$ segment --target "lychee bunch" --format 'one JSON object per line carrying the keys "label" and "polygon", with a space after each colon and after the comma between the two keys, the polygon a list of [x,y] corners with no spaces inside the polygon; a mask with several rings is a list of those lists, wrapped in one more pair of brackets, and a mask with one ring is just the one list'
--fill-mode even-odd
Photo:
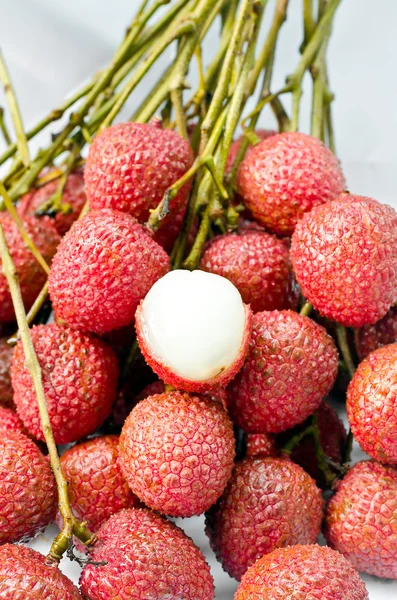
{"label": "lychee bunch", "polygon": [[206,525],[206,532],[209,537],[211,546],[224,569],[233,577],[239,580],[249,567],[259,558],[277,548],[289,545],[315,543],[320,531],[323,514],[323,504],[321,492],[308,474],[300,467],[288,459],[268,457],[264,458],[245,459],[237,464],[223,495],[207,514]]}
{"label": "lychee bunch", "polygon": [[368,593],[364,583],[360,578],[359,574],[344,557],[337,552],[327,547],[323,547],[314,545],[299,545],[278,549],[273,552],[262,557],[244,575],[233,600],[368,600]]}
{"label": "lychee bunch", "polygon": [[[9,250],[17,272],[25,310],[29,310],[40,291],[46,280],[46,274],[24,242],[16,224],[8,213],[0,212],[0,223],[3,229]],[[46,262],[50,264],[60,241],[60,236],[48,217],[40,220],[34,217],[26,217],[23,221],[25,230]],[[0,322],[11,322],[15,320],[15,315],[8,284],[5,276],[0,272]]]}
{"label": "lychee bunch", "polygon": [[107,561],[101,566],[88,565],[84,567],[80,580],[81,589],[87,600],[120,599],[126,600],[138,598],[157,599],[212,600],[214,596],[213,580],[208,566],[201,552],[180,528],[169,521],[146,509],[131,509],[120,511],[103,524],[98,533],[98,541],[92,551],[93,561]]}
{"label": "lychee bunch", "polygon": [[37,446],[23,434],[19,432],[9,430],[1,432],[2,436],[0,459],[0,543],[25,541],[40,533],[50,522],[54,520],[57,506],[57,494],[55,480],[48,459],[42,455]]}
{"label": "lychee bunch", "polygon": [[11,384],[11,378],[10,373],[11,361],[14,349],[7,343],[7,338],[2,338],[0,341],[0,406],[4,406],[8,407],[13,406],[13,392]]}
{"label": "lychee bunch", "polygon": [[397,530],[396,526],[397,504],[397,468],[380,464],[373,461],[363,461],[354,465],[343,479],[338,484],[335,495],[329,501],[326,514],[325,533],[329,545],[343,554],[353,565],[357,569],[379,577],[397,579]]}
{"label": "lychee bunch", "polygon": [[152,396],[140,401],[130,414],[125,423],[120,438],[120,454],[119,458],[122,471],[132,490],[146,505],[167,515],[188,517],[201,514],[213,504],[222,493],[231,474],[235,451],[235,443],[232,426],[229,417],[220,404],[209,399],[175,391]]}
{"label": "lychee bunch", "polygon": [[348,194],[343,194],[340,198],[325,205],[316,207],[300,221],[292,237],[291,256],[296,277],[304,295],[322,315],[346,326],[358,327],[376,322],[384,316],[397,297],[397,214],[390,206],[384,205],[370,198]]}
{"label": "lychee bunch", "polygon": [[397,306],[393,306],[382,319],[373,324],[364,326],[355,330],[354,334],[355,346],[359,359],[362,360],[367,357],[369,353],[380,347],[391,344],[397,343]]}
{"label": "lychee bunch", "polygon": [[132,217],[121,212],[107,209],[92,212],[74,224],[62,240],[52,266],[49,278],[49,290],[56,318],[75,328],[96,333],[101,333],[120,328],[131,323],[140,300],[145,296],[155,282],[169,270],[169,258],[165,252]]}
{"label": "lychee bunch", "polygon": [[336,377],[338,356],[334,342],[324,329],[309,318],[290,311],[265,311],[254,315],[252,337],[248,354],[244,366],[229,385],[228,407],[235,423],[246,431],[252,433],[278,433],[303,421],[317,409],[322,399],[331,389]]}
{"label": "lychee bunch", "polygon": [[299,132],[288,132],[271,136],[251,149],[239,167],[237,182],[238,193],[243,197],[245,204],[256,220],[268,230],[282,236],[288,236],[292,234],[299,219],[314,207],[335,199],[346,188],[345,180],[338,161],[332,152],[318,139]]}
{"label": "lychee bunch", "polygon": [[287,245],[276,237],[263,231],[247,230],[239,234],[227,234],[217,237],[209,242],[201,260],[200,269],[223,276],[233,283],[239,291],[244,302],[250,305],[253,312],[272,310],[293,309],[297,307],[298,299],[298,293],[295,283]]}
{"label": "lychee bunch", "polygon": [[[53,323],[54,324],[34,326],[31,330],[31,336],[42,372],[42,378],[51,425],[56,443],[60,444],[72,442],[93,432],[101,425],[110,412],[117,393],[118,366],[116,357],[111,349],[101,340],[91,335]],[[26,364],[22,340],[15,347],[12,364],[12,383],[14,390],[14,398],[18,413],[28,431],[38,439],[44,440],[35,389],[34,385]]]}
{"label": "lychee bunch", "polygon": [[383,463],[397,464],[397,439],[396,435],[397,427],[397,344],[392,344],[380,348],[369,354],[365,360],[360,363],[348,387],[346,409],[352,432],[362,449],[375,459]]}

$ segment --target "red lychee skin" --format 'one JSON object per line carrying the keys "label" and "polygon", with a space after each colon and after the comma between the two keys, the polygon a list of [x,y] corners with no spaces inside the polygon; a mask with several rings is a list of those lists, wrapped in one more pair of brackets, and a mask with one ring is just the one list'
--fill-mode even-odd
{"label": "red lychee skin", "polygon": [[8,345],[7,338],[0,339],[0,406],[10,407],[14,406],[13,399],[13,392],[10,373],[11,361],[14,349]]}
{"label": "red lychee skin", "polygon": [[215,506],[210,509],[206,517],[206,530],[211,546],[226,573],[238,580],[257,559],[277,548],[289,545],[315,543],[320,532],[323,515],[323,503],[321,492],[307,473],[292,461],[281,458],[268,457],[264,458],[247,458],[238,463],[223,494]]}
{"label": "red lychee skin", "polygon": [[330,500],[326,511],[325,534],[330,546],[344,555],[353,565],[358,570],[380,577],[397,579],[397,528],[396,524],[397,506],[397,468],[382,465],[372,461],[363,461],[354,465],[338,485],[335,495]]}
{"label": "red lychee skin", "polygon": [[246,435],[246,457],[275,457],[279,455],[279,450],[276,444],[276,440],[274,435],[265,433],[266,434],[251,434]]}
{"label": "red lychee skin", "polygon": [[[26,312],[30,308],[40,291],[46,280],[46,274],[23,241],[16,225],[8,213],[0,213],[0,224],[2,225],[11,256],[14,262],[18,276],[23,300]],[[38,219],[31,217],[23,220],[25,230],[46,262],[50,264],[61,238],[49,218]],[[15,315],[8,283],[5,276],[0,272],[0,322],[10,322],[15,321]]]}
{"label": "red lychee skin", "polygon": [[122,475],[118,462],[118,451],[119,437],[110,435],[95,438],[74,446],[67,450],[61,457],[61,464],[64,475],[68,483],[69,498],[74,514],[81,520],[85,521],[91,531],[96,531],[106,519],[119,510],[141,505],[139,501],[130,490],[127,483]]}
{"label": "red lychee skin", "polygon": [[169,271],[169,257],[164,251],[131,216],[117,211],[103,210],[90,212],[82,219],[75,223],[63,239],[55,256],[49,278],[49,290],[56,317],[74,328],[97,333],[105,333],[113,329],[118,329],[133,322],[136,308],[155,282]]}
{"label": "red lychee skin", "polygon": [[259,559],[244,575],[233,600],[368,600],[369,596],[364,583],[357,572],[345,558],[338,553],[327,547],[322,547],[317,545],[299,545],[279,549]]}
{"label": "red lychee skin", "polygon": [[[91,335],[54,324],[34,326],[31,330],[31,336],[42,372],[42,378],[51,425],[56,443],[61,444],[73,442],[94,432],[103,422],[110,412],[117,393],[118,365],[116,357],[111,348],[102,341]],[[44,440],[36,395],[32,380],[26,365],[22,342],[20,340],[15,347],[12,365],[12,382],[14,390],[14,398],[18,413],[28,431],[37,439]]]}
{"label": "red lychee skin", "polygon": [[208,566],[202,553],[177,525],[146,509],[131,509],[121,511],[110,518],[101,528],[98,533],[98,541],[92,551],[92,556],[95,561],[107,561],[107,565],[98,567],[91,565],[85,566],[80,579],[81,590],[88,600],[132,600],[136,598],[157,599],[212,600],[214,596],[213,580]]}
{"label": "red lychee skin", "polygon": [[353,435],[363,450],[376,460],[383,463],[397,464],[397,344],[392,344],[378,349],[371,353],[365,360],[361,362],[348,387],[346,409]]}
{"label": "red lychee skin", "polygon": [[[176,132],[168,129],[162,129],[153,124],[141,124],[129,122],[114,125],[106,129],[96,136],[90,148],[86,163],[84,178],[90,207],[94,209],[109,208],[129,213],[142,223],[148,220],[150,209],[156,208],[167,189],[189,170],[193,162],[193,154],[189,143]],[[173,217],[186,207],[191,184],[189,181],[169,203],[170,213],[164,221],[171,221]]]}
{"label": "red lychee skin", "polygon": [[[72,210],[66,214],[59,211],[54,217],[50,217],[59,234],[62,236],[69,230],[73,222],[77,220],[82,209],[86,201],[86,197],[84,189],[84,179],[82,169],[78,169],[68,175],[62,196],[62,203],[69,204]],[[32,190],[21,199],[18,211],[22,217],[40,216],[36,215],[36,211],[56,192],[59,184],[59,179],[50,182],[40,187]]]}
{"label": "red lychee skin", "polygon": [[6,544],[0,547],[0,597],[9,600],[83,600],[79,591],[67,577],[63,575],[56,565],[47,565],[45,556],[30,548],[20,545]]}
{"label": "red lychee skin", "polygon": [[195,396],[175,391],[149,397],[137,404],[125,422],[120,438],[119,460],[122,471],[131,489],[146,505],[167,515],[187,517],[201,514],[211,506],[222,493],[231,474],[235,452],[235,442],[232,425],[227,414],[219,404],[207,398]]}
{"label": "red lychee skin", "polygon": [[14,431],[27,434],[26,433],[23,422],[17,414],[12,409],[3,407],[0,406],[0,430],[3,432]]}
{"label": "red lychee skin", "polygon": [[[225,172],[229,173],[237,156],[239,150],[244,137],[242,134],[241,136],[234,140],[230,146],[228,155],[227,160]],[[273,130],[256,129],[255,133],[262,141],[272,136],[277,134],[277,132]],[[253,147],[250,143],[245,154],[245,158],[249,155]]]}
{"label": "red lychee skin", "polygon": [[55,481],[48,459],[42,455],[40,451],[34,443],[22,433],[10,430],[2,433],[2,447],[0,455],[0,543],[26,541],[42,531],[55,517],[57,506],[57,493]]}
{"label": "red lychee skin", "polygon": [[[166,391],[164,382],[160,381],[156,381],[146,386],[135,398],[136,403],[150,396],[163,393]],[[221,404],[225,411],[227,411],[227,392],[224,388],[219,388],[212,394],[208,394],[206,397],[212,400]]]}
{"label": "red lychee skin", "polygon": [[346,188],[345,180],[338,161],[334,154],[319,140],[303,133],[295,132],[288,132],[272,136],[254,147],[240,165],[237,180],[237,190],[244,199],[245,204],[257,221],[270,231],[282,236],[291,235],[297,223],[302,216],[316,206],[334,200]]}
{"label": "red lychee skin", "polygon": [[299,295],[295,283],[288,249],[285,243],[274,236],[265,232],[251,230],[240,234],[227,234],[219,236],[210,241],[205,250],[200,263],[200,269],[212,273],[222,276],[232,282],[239,291],[244,302],[251,305],[253,312],[288,309],[295,309],[298,303]]}
{"label": "red lychee skin", "polygon": [[369,353],[377,349],[377,348],[397,342],[397,307],[393,306],[384,317],[374,324],[370,325],[366,325],[355,331],[355,345],[359,359],[362,360],[367,357]]}
{"label": "red lychee skin", "polygon": [[202,394],[212,394],[217,392],[219,388],[223,388],[229,383],[242,367],[250,345],[253,318],[251,307],[245,304],[245,323],[244,334],[239,353],[235,361],[227,368],[222,371],[216,376],[204,381],[198,381],[186,378],[177,374],[170,366],[156,358],[152,353],[147,344],[141,319],[142,301],[137,310],[135,317],[135,325],[139,347],[147,363],[161,380],[170,385],[178,389],[189,392],[194,392]]}
{"label": "red lychee skin", "polygon": [[323,206],[316,207],[299,222],[293,236],[290,252],[296,277],[304,295],[322,315],[346,326],[358,327],[376,322],[384,316],[397,297],[397,214],[391,207],[366,197],[343,194],[340,198]]}
{"label": "red lychee skin", "polygon": [[228,387],[228,406],[235,423],[249,433],[278,433],[301,423],[317,409],[322,399],[331,389],[337,374],[338,355],[334,342],[324,329],[309,318],[290,311],[266,311],[254,315],[252,336],[249,350],[244,366]]}

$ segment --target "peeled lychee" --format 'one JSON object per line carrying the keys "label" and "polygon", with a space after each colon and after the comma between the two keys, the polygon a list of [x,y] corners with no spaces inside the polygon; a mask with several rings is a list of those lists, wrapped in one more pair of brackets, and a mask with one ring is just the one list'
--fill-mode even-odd
{"label": "peeled lychee", "polygon": [[131,216],[117,211],[103,210],[91,212],[74,224],[62,241],[53,262],[49,279],[49,290],[56,317],[74,328],[97,333],[101,333],[120,328],[131,323],[140,300],[145,296],[155,282],[169,270],[169,257],[164,251]]}
{"label": "peeled lychee", "polygon": [[117,436],[106,435],[95,438],[73,446],[64,453],[61,458],[61,464],[64,475],[68,483],[69,500],[74,514],[79,520],[87,522],[88,528],[92,531],[97,531],[101,524],[113,514],[122,509],[140,505],[139,501],[130,490],[126,481],[122,475],[118,459],[118,446],[119,440]]}
{"label": "peeled lychee", "polygon": [[355,330],[355,345],[359,359],[362,360],[371,352],[377,349],[377,348],[397,342],[397,306],[393,306],[383,318],[371,325],[367,325]]}
{"label": "peeled lychee", "polygon": [[[19,278],[19,282],[25,309],[29,310],[40,291],[46,280],[46,274],[24,242],[16,224],[8,213],[0,213],[0,224],[2,225],[11,256],[13,260]],[[50,264],[60,241],[60,236],[51,222],[48,218],[39,220],[33,217],[28,217],[23,220],[25,230],[46,262]],[[0,273],[0,322],[11,322],[15,320],[15,315],[8,283],[4,274]]]}
{"label": "peeled lychee", "polygon": [[43,530],[50,522],[54,520],[57,507],[57,492],[54,477],[48,459],[42,455],[37,446],[23,434],[18,432],[10,430],[6,432],[2,431],[2,439],[0,457],[0,543],[24,541],[30,539]]}
{"label": "peeled lychee", "polygon": [[339,482],[335,495],[331,497],[327,508],[326,517],[325,535],[330,546],[344,555],[353,565],[357,570],[381,577],[397,579],[397,529],[396,525],[397,507],[397,469],[371,461],[362,461],[351,468],[343,480]]}
{"label": "peeled lychee", "polygon": [[[86,201],[86,197],[84,189],[84,179],[82,169],[78,169],[68,175],[65,186],[63,190],[61,202],[64,206],[65,211],[58,211],[55,215],[50,217],[56,229],[61,236],[65,234],[70,228],[73,222],[77,220],[82,209]],[[59,179],[56,179],[36,189],[33,189],[21,199],[18,210],[22,217],[26,217],[35,216],[41,218],[37,211],[56,193],[59,183]]]}
{"label": "peeled lychee", "polygon": [[[54,323],[36,326],[31,329],[31,336],[42,372],[42,378],[51,425],[56,443],[61,444],[75,441],[95,431],[103,422],[110,412],[117,393],[118,365],[116,357],[111,349],[101,340],[90,335]],[[38,439],[44,440],[34,385],[26,365],[22,342],[20,340],[15,348],[12,365],[12,382],[14,390],[14,398],[18,413],[28,431]]]}
{"label": "peeled lychee", "polygon": [[207,513],[206,532],[209,537],[211,546],[226,572],[238,580],[257,559],[277,548],[289,545],[315,543],[320,531],[323,514],[323,504],[321,492],[308,474],[300,467],[288,459],[268,457],[245,459],[236,465],[234,472],[223,494],[215,506]]}
{"label": "peeled lychee", "polygon": [[[155,208],[161,201],[166,190],[189,170],[193,162],[193,154],[189,143],[176,132],[150,123],[143,124],[128,122],[114,125],[106,129],[96,136],[90,148],[86,163],[86,167],[84,176],[87,196],[92,209],[110,208],[128,213],[142,223],[148,219],[150,210]],[[186,207],[191,183],[187,182],[169,204],[170,214],[164,221],[169,221]]]}
{"label": "peeled lychee", "polygon": [[361,362],[348,387],[346,409],[352,432],[362,449],[375,459],[383,463],[397,464],[397,344],[392,344],[378,349],[368,355],[366,359]]}
{"label": "peeled lychee", "polygon": [[[245,136],[241,135],[235,140],[234,140],[230,146],[225,170],[227,174],[231,169],[236,158],[242,142]],[[272,136],[277,134],[277,132],[273,130],[256,129],[254,134],[262,140],[262,141]],[[244,157],[247,157],[253,148],[252,144],[249,144]]]}
{"label": "peeled lychee", "polygon": [[119,458],[122,471],[132,490],[143,502],[152,508],[167,515],[188,517],[201,514],[215,502],[223,491],[232,471],[235,451],[235,443],[232,425],[228,416],[220,404],[209,399],[175,391],[152,396],[138,403],[125,422],[120,438],[120,454]]}
{"label": "peeled lychee", "polygon": [[281,432],[300,423],[313,413],[320,404],[322,399],[331,389],[336,377],[338,356],[334,342],[324,329],[309,318],[290,311],[265,311],[254,315],[252,337],[248,354],[244,365],[229,386],[228,406],[235,423],[246,431],[253,433]]}
{"label": "peeled lychee", "polygon": [[282,236],[291,235],[297,223],[302,216],[316,206],[334,200],[345,188],[345,180],[338,161],[334,154],[318,139],[299,132],[288,132],[271,136],[253,148],[242,162],[238,170],[237,188],[247,207],[258,222],[262,224],[270,231]]}
{"label": "peeled lychee", "polygon": [[384,205],[370,198],[347,194],[343,194],[338,200],[315,208],[299,222],[292,238],[291,256],[295,273],[304,295],[322,315],[346,326],[358,327],[376,322],[384,316],[397,297],[397,214],[390,206]]}
{"label": "peeled lychee", "polygon": [[14,349],[7,343],[7,338],[2,338],[0,341],[0,406],[6,406],[8,407],[13,406],[13,392],[10,373],[11,361]]}
{"label": "peeled lychee", "polygon": [[368,600],[369,596],[364,583],[358,573],[344,557],[330,548],[316,545],[298,545],[276,550],[260,558],[244,575],[233,600]]}
{"label": "peeled lychee", "polygon": [[88,565],[84,567],[80,580],[81,589],[87,600],[103,600],[107,599],[128,600],[142,599],[165,600],[212,600],[214,596],[213,580],[203,554],[185,534],[182,530],[172,523],[147,509],[132,509],[121,511],[110,518],[98,531],[98,541],[91,552],[94,561],[107,561],[106,565],[100,566]]}
{"label": "peeled lychee", "polygon": [[294,280],[288,249],[285,243],[274,236],[265,232],[249,230],[239,234],[227,234],[217,237],[208,243],[201,260],[200,268],[205,271],[217,274],[226,278],[236,286],[240,293],[244,302],[250,305],[254,313],[266,310],[279,310],[297,307],[299,295]]}
{"label": "peeled lychee", "polygon": [[4,432],[11,431],[15,431],[25,433],[23,422],[14,410],[0,406],[0,431]]}
{"label": "peeled lychee", "polygon": [[246,435],[246,455],[249,457],[258,457],[279,456],[279,450],[276,443],[276,439],[274,435],[266,433],[260,434],[250,433]]}
{"label": "peeled lychee", "polygon": [[83,600],[79,591],[67,577],[63,575],[56,565],[47,565],[45,556],[30,548],[20,545],[6,544],[0,547],[0,597],[9,600]]}

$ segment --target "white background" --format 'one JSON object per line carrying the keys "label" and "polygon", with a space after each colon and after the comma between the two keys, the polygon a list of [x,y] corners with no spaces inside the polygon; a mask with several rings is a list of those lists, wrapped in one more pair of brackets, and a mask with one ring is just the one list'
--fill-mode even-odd
{"label": "white background", "polygon": [[[344,169],[350,191],[370,196],[397,207],[397,179],[396,160],[397,120],[396,113],[397,79],[394,74],[397,55],[397,3],[393,0],[342,0],[336,18],[329,54],[329,67],[332,89],[336,95],[334,106],[337,152]],[[20,101],[26,126],[34,124],[37,118],[61,103],[65,95],[110,59],[130,20],[139,0],[0,0],[0,40]],[[301,39],[301,0],[290,0],[288,19],[282,30],[274,78],[274,90],[282,86],[286,75],[294,70],[298,59],[298,49]],[[209,549],[203,530],[202,519],[187,519],[181,524],[202,548],[209,560],[216,584],[218,600],[230,600],[237,585],[222,572]],[[365,576],[371,600],[383,600],[397,598],[397,583]],[[310,81],[307,77],[303,107],[302,129],[307,131]],[[55,530],[50,529],[44,537],[33,543],[44,553]],[[64,561],[61,568],[77,581],[79,568]],[[210,56],[217,33],[214,29],[205,49],[206,55]],[[264,114],[260,125],[274,127],[270,112]],[[269,23],[275,0],[269,0],[265,25]],[[136,95],[125,114],[131,114]],[[151,88],[145,83],[138,96]],[[149,81],[157,77],[155,71]],[[0,105],[4,101],[0,92]]]}

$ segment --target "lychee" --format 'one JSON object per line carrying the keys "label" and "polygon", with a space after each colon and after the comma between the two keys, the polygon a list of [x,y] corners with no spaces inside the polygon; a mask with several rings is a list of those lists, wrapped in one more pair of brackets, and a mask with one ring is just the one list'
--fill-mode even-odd
{"label": "lychee", "polygon": [[136,315],[136,330],[140,348],[147,362],[158,376],[165,382],[185,391],[200,392],[209,392],[215,388],[224,387],[242,366],[248,348],[251,331],[252,311],[243,302],[237,289],[225,278],[198,270],[192,272],[180,270],[176,270],[157,281],[138,308]]}
{"label": "lychee", "polygon": [[[54,217],[50,216],[53,223],[59,234],[62,236],[69,230],[73,222],[77,220],[82,209],[86,201],[86,197],[84,189],[84,184],[83,171],[78,169],[68,175],[65,186],[63,190],[61,201],[64,209],[57,212]],[[37,211],[56,193],[59,183],[59,179],[56,179],[36,189],[33,189],[21,199],[18,210],[22,217],[40,216]]]}
{"label": "lychee", "polygon": [[375,459],[384,463],[397,464],[397,370],[397,344],[392,344],[378,349],[371,353],[361,362],[348,387],[346,409],[352,432],[362,449]]}
{"label": "lychee", "polygon": [[345,188],[345,180],[338,161],[332,152],[318,139],[299,132],[288,132],[271,136],[254,147],[242,162],[238,170],[237,188],[247,207],[257,221],[270,231],[282,236],[291,235],[297,223],[302,216],[316,206],[334,200]]}
{"label": "lychee", "polygon": [[20,545],[6,544],[0,547],[0,597],[9,600],[83,600],[79,591],[67,577],[63,575],[56,565],[47,565],[45,556],[30,548]]}
{"label": "lychee", "polygon": [[[95,431],[103,422],[110,412],[116,398],[118,373],[117,359],[112,350],[101,340],[90,335],[54,323],[36,326],[31,329],[31,336],[42,372],[42,378],[51,425],[56,443],[61,444],[75,441]],[[26,365],[23,343],[19,341],[15,348],[12,364],[12,382],[14,390],[14,398],[18,413],[28,431],[38,439],[44,440],[34,385]]]}
{"label": "lychee", "polygon": [[[25,309],[29,310],[40,291],[46,280],[46,274],[24,242],[16,224],[8,213],[0,213],[0,223],[3,228],[6,239],[18,276]],[[40,220],[33,217],[28,217],[23,220],[25,230],[46,262],[50,264],[60,241],[60,236],[48,217]],[[10,322],[15,321],[15,315],[8,284],[5,276],[0,273],[0,322]]]}
{"label": "lychee", "polygon": [[324,329],[309,318],[290,311],[266,311],[254,315],[252,337],[248,354],[244,366],[229,386],[228,406],[235,423],[246,431],[253,433],[278,433],[302,422],[318,408],[322,399],[331,389],[337,374],[338,355],[334,342]]}
{"label": "lychee", "polygon": [[377,348],[397,342],[397,306],[393,306],[384,317],[375,323],[370,325],[366,325],[360,328],[355,330],[355,346],[359,359],[362,360],[371,352],[377,349]]}
{"label": "lychee", "polygon": [[175,391],[152,396],[138,403],[126,420],[120,438],[119,459],[122,471],[131,489],[146,505],[167,515],[189,517],[193,515],[199,515],[209,508],[221,495],[232,472],[235,449],[235,443],[232,425],[228,416],[220,404],[209,399]]}
{"label": "lychee", "polygon": [[182,530],[172,523],[147,509],[132,509],[121,511],[110,518],[98,531],[98,541],[92,551],[92,558],[96,561],[106,561],[106,565],[100,566],[88,565],[84,567],[80,580],[81,589],[87,600],[101,600],[113,598],[118,600],[151,599],[212,600],[214,596],[213,580],[203,554],[185,534]]}
{"label": "lychee", "polygon": [[[167,189],[189,170],[193,162],[193,154],[189,143],[176,132],[150,123],[143,124],[128,122],[114,125],[106,129],[96,136],[90,148],[86,162],[85,177],[86,192],[92,209],[110,208],[129,213],[142,223],[148,219],[150,210],[156,208]],[[173,217],[186,207],[191,183],[187,182],[169,204],[170,214],[164,221],[171,221]]]}
{"label": "lychee", "polygon": [[113,514],[122,509],[140,505],[139,501],[130,490],[126,481],[122,475],[118,461],[118,446],[119,440],[117,436],[107,435],[98,437],[76,445],[68,449],[61,457],[61,464],[64,475],[68,483],[69,500],[74,514],[79,520],[87,522],[90,531],[97,531],[100,525]]}
{"label": "lychee", "polygon": [[245,459],[237,464],[223,495],[207,514],[206,530],[211,546],[226,572],[238,580],[257,559],[277,548],[289,545],[315,543],[320,531],[323,514],[323,504],[321,492],[308,474],[300,467],[288,459],[268,457]]}
{"label": "lychee", "polygon": [[48,459],[42,455],[40,451],[34,443],[22,433],[10,430],[6,432],[2,431],[2,447],[0,455],[0,543],[23,541],[30,539],[43,530],[50,522],[54,520],[57,507],[57,493],[55,481]]}
{"label": "lychee", "polygon": [[4,407],[0,407],[0,431],[4,432],[11,431],[15,431],[19,432],[26,433],[24,427],[23,422],[14,410]]}
{"label": "lychee", "polygon": [[319,545],[299,545],[278,549],[260,558],[244,575],[233,600],[368,600],[369,596],[364,583],[358,573],[344,557],[330,548],[318,546]]}
{"label": "lychee", "polygon": [[2,338],[0,341],[0,406],[4,406],[8,407],[13,406],[13,392],[10,373],[11,361],[14,349],[7,343],[7,338]]}
{"label": "lychee", "polygon": [[330,546],[344,555],[353,565],[357,569],[380,577],[397,579],[397,529],[396,525],[397,505],[397,469],[390,466],[385,466],[372,461],[363,461],[354,465],[339,483],[334,496],[330,499],[327,509],[326,516],[325,535]]}
{"label": "lychee", "polygon": [[75,223],[63,239],[53,262],[49,279],[49,290],[56,317],[75,328],[96,333],[103,333],[132,323],[138,304],[155,282],[169,270],[169,257],[164,251],[131,216],[117,211],[103,210],[90,212],[82,219]]}
{"label": "lychee", "polygon": [[288,248],[285,243],[274,236],[265,232],[249,230],[239,234],[227,234],[219,236],[210,241],[205,250],[201,260],[200,266],[202,270],[223,276],[233,283],[239,291],[244,302],[250,305],[254,313],[266,310],[279,310],[297,307],[299,294],[295,284]]}
{"label": "lychee", "polygon": [[279,450],[276,443],[276,439],[274,435],[268,433],[260,434],[248,433],[246,436],[246,457],[258,457],[279,456]]}
{"label": "lychee", "polygon": [[291,256],[296,277],[304,295],[322,315],[346,326],[358,327],[376,322],[384,316],[397,297],[397,214],[390,206],[384,205],[370,198],[347,194],[343,194],[340,198],[323,206],[316,207],[300,221],[292,237]]}
{"label": "lychee", "polygon": [[[236,139],[232,143],[230,146],[225,171],[229,173],[237,156],[239,149],[244,138],[243,134]],[[277,132],[273,130],[255,129],[255,135],[262,141],[272,136],[277,134]],[[252,144],[249,144],[244,157],[247,157],[253,148]]]}

